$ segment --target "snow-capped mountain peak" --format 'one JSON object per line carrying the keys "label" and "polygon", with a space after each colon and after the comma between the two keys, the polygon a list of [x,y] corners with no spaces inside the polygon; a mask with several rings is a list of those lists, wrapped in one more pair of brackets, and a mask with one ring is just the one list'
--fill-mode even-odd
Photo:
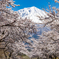
{"label": "snow-capped mountain peak", "polygon": [[[18,10],[18,12],[21,18],[25,19],[25,18],[30,19],[32,22],[35,22],[35,23],[42,23],[42,21],[39,19],[39,17],[43,17],[43,18],[47,16],[47,14],[43,10],[38,9],[37,7],[34,6],[33,7],[26,8]],[[38,17],[39,16],[39,17]]]}

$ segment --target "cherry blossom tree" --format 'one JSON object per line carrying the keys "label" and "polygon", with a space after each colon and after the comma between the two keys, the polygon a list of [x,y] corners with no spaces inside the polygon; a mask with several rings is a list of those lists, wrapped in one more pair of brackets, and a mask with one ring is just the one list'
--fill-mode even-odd
{"label": "cherry blossom tree", "polygon": [[[14,11],[11,8],[8,8],[11,5],[12,7],[19,6],[19,5],[15,5],[13,0],[0,0],[0,42],[5,42],[5,49],[4,49],[4,53],[7,51],[9,52],[9,57],[11,57],[12,59],[17,59],[17,57],[16,56],[18,55],[18,51],[19,51],[19,54],[22,49],[23,51],[29,51],[25,48],[26,47],[25,44],[23,42],[26,42],[26,41],[31,36],[32,33],[36,32],[35,26],[34,23],[32,23],[31,21],[26,18],[23,20],[23,19],[20,19],[18,18],[19,17],[19,14],[16,11]],[[6,59],[7,59],[7,57],[5,53]],[[17,44],[17,43],[19,43]],[[19,45],[18,44],[19,44]],[[18,45],[18,46],[17,46]],[[18,46],[19,46],[19,47]],[[25,53],[26,54],[26,53]],[[10,58],[9,59],[10,59]]]}
{"label": "cherry blossom tree", "polygon": [[[8,6],[12,5],[10,6],[14,7],[18,5],[15,5],[13,0],[0,0],[0,42],[5,42],[5,47],[4,51],[6,52],[7,50],[9,53],[9,59],[21,59],[21,58],[17,56],[22,54],[22,53],[30,57],[30,58],[37,57],[37,59],[41,58],[42,59],[50,59],[55,58],[56,59],[56,57],[59,57],[59,9],[55,7],[51,8],[54,10],[49,9],[51,10],[48,12],[45,11],[47,15],[47,17],[43,18],[41,18],[41,20],[43,23],[43,27],[44,27],[48,26],[51,30],[47,32],[43,32],[42,35],[38,35],[41,37],[38,39],[34,39],[36,38],[27,39],[32,36],[32,33],[36,33],[37,29],[35,28],[37,28],[34,23],[27,19],[27,18],[23,20],[24,19],[19,18],[21,19],[17,18],[19,17],[19,14],[15,11],[14,11],[11,9],[6,7]],[[54,1],[58,3],[58,1],[56,0]],[[5,54],[6,58],[7,59],[7,57]],[[50,9],[50,6],[49,7]]]}

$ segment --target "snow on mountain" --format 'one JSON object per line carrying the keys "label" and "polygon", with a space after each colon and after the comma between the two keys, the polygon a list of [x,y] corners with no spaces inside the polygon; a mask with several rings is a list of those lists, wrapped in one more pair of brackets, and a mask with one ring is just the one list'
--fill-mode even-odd
{"label": "snow on mountain", "polygon": [[[18,12],[21,18],[25,19],[25,18],[30,19],[31,21],[35,23],[42,23],[42,21],[39,19],[39,17],[43,17],[43,18],[47,16],[47,14],[43,10],[41,10],[33,6],[34,7],[24,8],[24,9],[20,9],[20,10],[18,10]],[[38,16],[40,16],[38,17]]]}

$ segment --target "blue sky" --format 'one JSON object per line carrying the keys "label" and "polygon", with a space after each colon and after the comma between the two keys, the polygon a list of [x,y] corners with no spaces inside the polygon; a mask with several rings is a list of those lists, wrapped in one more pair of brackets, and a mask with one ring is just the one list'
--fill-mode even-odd
{"label": "blue sky", "polygon": [[[13,8],[11,8],[15,11],[17,11],[17,10],[25,8],[34,6],[40,9],[44,8],[44,9],[48,8],[48,4],[51,4],[51,6],[53,6],[57,5],[58,7],[58,4],[54,3],[54,0],[14,0],[15,2],[15,4],[19,4],[21,6]],[[50,3],[48,3],[48,2],[49,2]]]}

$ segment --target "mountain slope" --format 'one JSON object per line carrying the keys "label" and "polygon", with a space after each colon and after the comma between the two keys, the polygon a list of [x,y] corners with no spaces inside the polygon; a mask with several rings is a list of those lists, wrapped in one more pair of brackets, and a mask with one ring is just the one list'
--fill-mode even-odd
{"label": "mountain slope", "polygon": [[[39,20],[39,17],[43,17],[43,18],[47,16],[47,14],[43,10],[41,10],[33,6],[34,7],[24,8],[24,9],[20,9],[20,10],[18,10],[18,12],[21,17],[21,18],[25,19],[25,18],[30,19],[32,22],[35,22],[35,23],[42,23],[42,21],[41,20]],[[38,16],[40,16],[38,17]]]}

